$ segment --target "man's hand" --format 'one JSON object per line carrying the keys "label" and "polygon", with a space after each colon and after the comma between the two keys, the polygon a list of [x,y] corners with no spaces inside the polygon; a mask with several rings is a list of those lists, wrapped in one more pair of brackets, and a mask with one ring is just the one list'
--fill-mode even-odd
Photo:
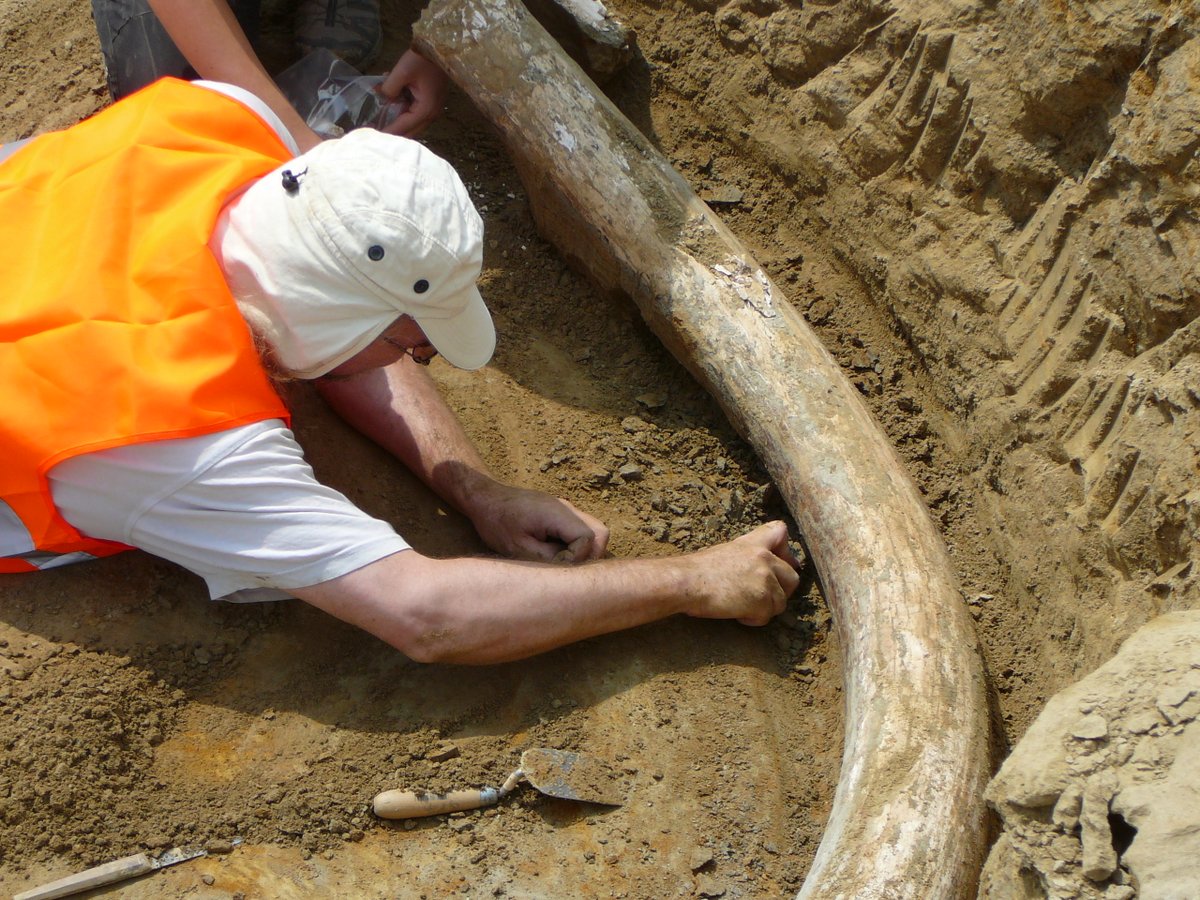
{"label": "man's hand", "polygon": [[689,594],[695,599],[686,613],[701,618],[735,618],[744,625],[761,626],[784,610],[788,598],[799,584],[798,563],[788,546],[786,524],[774,520],[737,539],[693,553],[687,560],[699,569],[697,580]]}
{"label": "man's hand", "polygon": [[444,72],[433,63],[410,49],[402,55],[378,89],[393,101],[408,101],[407,109],[395,118],[384,130],[390,133],[410,137],[418,136],[442,111],[448,90],[448,79]]}
{"label": "man's hand", "polygon": [[576,508],[567,501],[539,491],[517,487],[492,481],[472,520],[480,536],[490,548],[511,558],[547,562],[581,562],[602,558],[606,549],[610,531],[602,522]]}

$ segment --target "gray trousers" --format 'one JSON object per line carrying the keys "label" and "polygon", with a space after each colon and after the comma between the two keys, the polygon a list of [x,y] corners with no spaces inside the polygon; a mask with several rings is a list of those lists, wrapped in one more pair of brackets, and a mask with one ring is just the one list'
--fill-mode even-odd
{"label": "gray trousers", "polygon": [[[18,140],[4,144],[0,144],[0,162],[13,154],[21,147],[29,142],[31,138]],[[2,513],[3,509],[0,509],[0,513]]]}
{"label": "gray trousers", "polygon": [[[119,99],[164,76],[194,79],[197,75],[165,31],[145,0],[92,0],[93,13],[106,66],[109,92],[114,99]],[[228,0],[230,5],[252,45],[258,43],[260,0]]]}

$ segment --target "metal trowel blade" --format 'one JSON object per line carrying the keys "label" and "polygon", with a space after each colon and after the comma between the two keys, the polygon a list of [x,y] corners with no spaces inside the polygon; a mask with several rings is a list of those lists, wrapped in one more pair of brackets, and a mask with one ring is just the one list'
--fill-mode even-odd
{"label": "metal trowel blade", "polygon": [[527,781],[541,793],[560,798],[616,806],[624,802],[625,789],[618,775],[602,760],[583,754],[547,748],[532,748],[524,751],[521,757],[521,768]]}

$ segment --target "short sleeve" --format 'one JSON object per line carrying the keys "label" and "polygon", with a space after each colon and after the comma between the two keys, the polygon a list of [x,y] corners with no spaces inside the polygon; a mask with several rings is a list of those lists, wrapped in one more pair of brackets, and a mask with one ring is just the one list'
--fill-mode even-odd
{"label": "short sleeve", "polygon": [[204,436],[144,443],[79,456],[55,466],[50,473],[52,496],[63,517],[74,527],[93,537],[123,542],[176,563],[205,578],[212,598],[244,599],[252,591],[253,599],[272,597],[335,578],[410,547],[389,524],[365,514],[340,493],[317,481],[291,431],[278,419]]}

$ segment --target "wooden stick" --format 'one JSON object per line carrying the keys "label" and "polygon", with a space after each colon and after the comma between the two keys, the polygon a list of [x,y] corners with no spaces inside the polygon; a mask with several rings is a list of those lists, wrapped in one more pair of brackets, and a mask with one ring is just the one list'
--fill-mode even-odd
{"label": "wooden stick", "polygon": [[54,900],[95,888],[127,880],[157,870],[154,860],[148,853],[138,853],[73,874],[44,885],[14,895],[13,900]]}
{"label": "wooden stick", "polygon": [[836,623],[844,657],[845,739],[841,775],[826,832],[799,897],[896,900],[973,896],[984,849],[984,789],[988,768],[988,718],[977,640],[941,540],[910,477],[841,370],[744,247],[697,197],[674,169],[595,87],[515,0],[433,0],[414,31],[417,50],[440,64],[498,128],[522,176],[541,231],[602,287],[632,295],[655,334],[714,396],[762,458],[804,534]]}

